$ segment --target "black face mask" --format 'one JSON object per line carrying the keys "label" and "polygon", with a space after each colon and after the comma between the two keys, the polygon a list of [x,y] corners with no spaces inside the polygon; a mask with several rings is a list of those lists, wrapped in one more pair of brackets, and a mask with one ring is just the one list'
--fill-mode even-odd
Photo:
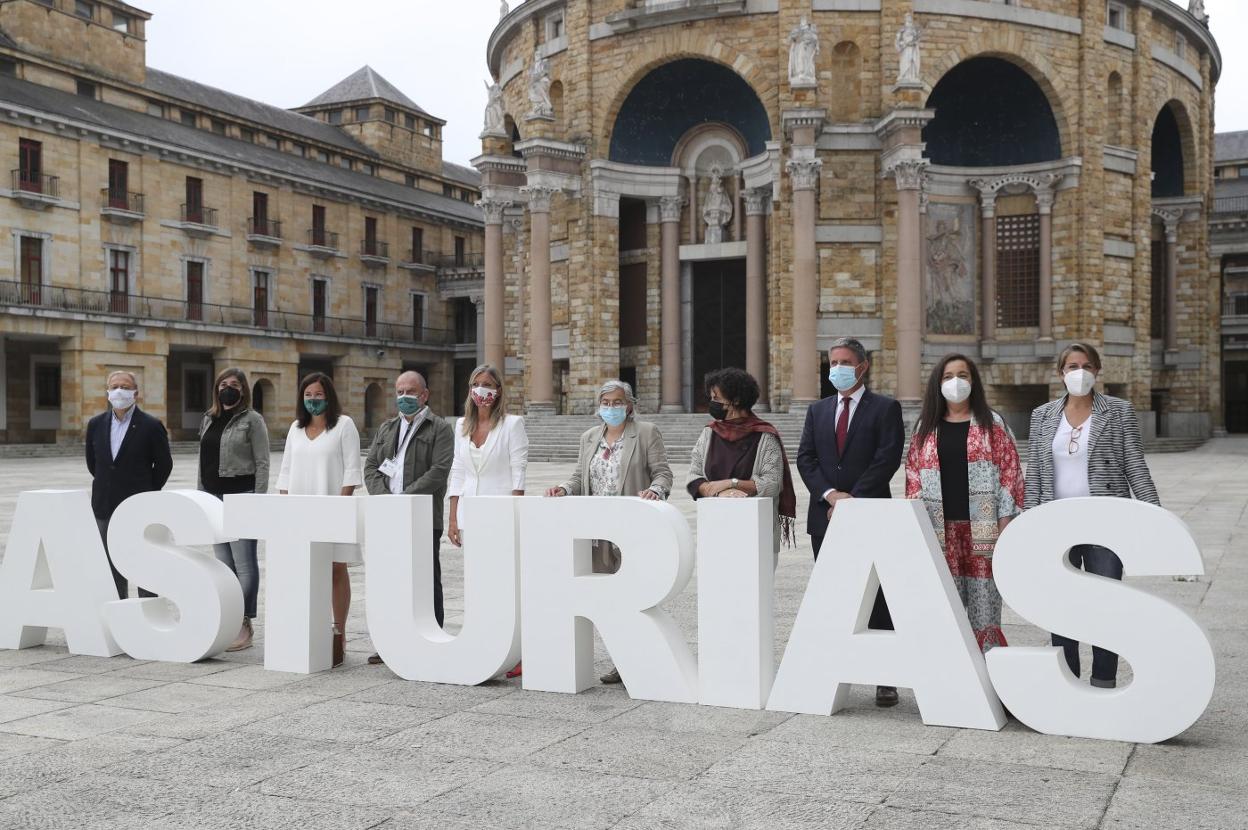
{"label": "black face mask", "polygon": [[709,414],[716,420],[724,420],[727,416],[727,408],[724,403],[717,401],[710,401],[708,405]]}
{"label": "black face mask", "polygon": [[227,407],[231,407],[237,404],[241,399],[242,395],[241,391],[233,387],[226,386],[220,389],[218,394],[221,404]]}

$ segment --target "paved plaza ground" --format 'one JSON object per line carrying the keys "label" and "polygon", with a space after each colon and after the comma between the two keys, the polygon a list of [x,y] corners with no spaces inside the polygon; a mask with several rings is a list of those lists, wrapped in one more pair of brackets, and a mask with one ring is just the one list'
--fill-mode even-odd
{"label": "paved plaza ground", "polygon": [[[364,661],[372,649],[364,624],[363,569],[356,569],[346,666],[309,677],[263,671],[263,606],[255,649],[192,665],[69,656],[56,632],[54,646],[0,653],[0,828],[384,828],[391,830],[490,828],[897,828],[965,830],[996,828],[1245,828],[1248,819],[1248,439],[1219,439],[1192,453],[1148,456],[1164,503],[1187,521],[1202,547],[1207,575],[1195,582],[1140,578],[1141,585],[1192,612],[1210,634],[1218,661],[1218,686],[1206,715],[1186,734],[1158,746],[1047,737],[1012,722],[1000,733],[924,727],[908,691],[894,710],[876,710],[869,689],[855,689],[850,710],[829,718],[632,701],[622,687],[599,687],[575,696],[521,691],[518,680],[467,688],[408,682]],[[0,465],[0,541],[6,539],[17,493],[30,488],[88,486],[80,459],[1,460]],[[782,553],[777,578],[777,655],[781,654],[811,568],[809,544]],[[449,623],[458,624],[462,610],[462,560],[457,548],[442,549]],[[1047,636],[1006,610],[1004,631],[1013,645],[1042,644]],[[668,609],[694,643],[696,616],[693,584]],[[536,464],[529,469],[531,493],[560,480],[566,465]],[[194,486],[194,457],[179,456],[170,487]],[[693,518],[693,504],[682,489],[672,501]],[[598,669],[606,670],[609,658],[598,644]]]}

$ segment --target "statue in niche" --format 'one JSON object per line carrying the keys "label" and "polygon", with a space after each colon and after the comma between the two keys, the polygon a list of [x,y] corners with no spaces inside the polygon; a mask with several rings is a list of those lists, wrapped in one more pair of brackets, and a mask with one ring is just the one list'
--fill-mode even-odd
{"label": "statue in niche", "polygon": [[816,27],[803,16],[799,25],[790,32],[788,40],[790,46],[788,72],[790,87],[813,87],[817,85],[816,66],[816,59],[820,52],[820,45]]}
{"label": "statue in niche", "polygon": [[974,291],[972,270],[968,246],[974,242],[964,236],[959,206],[929,207],[929,216],[936,216],[927,237],[925,269],[927,278],[926,327],[930,334],[974,334]]}
{"label": "statue in niche", "polygon": [[705,243],[710,244],[719,244],[723,242],[723,228],[733,217],[733,204],[723,185],[724,170],[718,165],[714,165],[710,172],[710,183],[702,213],[706,226]]}
{"label": "statue in niche", "polygon": [[484,127],[481,136],[506,136],[505,121],[505,112],[503,100],[503,90],[500,83],[486,84],[488,100],[484,115]]}
{"label": "statue in niche", "polygon": [[920,61],[920,51],[921,31],[914,21],[912,13],[907,12],[902,26],[896,35],[895,47],[899,55],[899,69],[897,79],[897,85],[921,84]]}
{"label": "statue in niche", "polygon": [[551,83],[549,61],[543,57],[539,49],[534,52],[534,63],[529,72],[528,95],[531,106],[527,118],[532,119],[552,119],[554,114],[550,91]]}

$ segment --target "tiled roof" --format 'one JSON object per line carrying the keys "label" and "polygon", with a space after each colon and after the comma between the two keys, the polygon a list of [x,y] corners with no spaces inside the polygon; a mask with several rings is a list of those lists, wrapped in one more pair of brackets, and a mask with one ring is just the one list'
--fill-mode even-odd
{"label": "tiled roof", "polygon": [[111,129],[140,138],[181,147],[218,158],[227,163],[234,162],[396,203],[448,219],[478,224],[483,222],[479,209],[465,202],[351,170],[188,126],[180,123],[13,78],[0,78],[0,102],[69,119],[88,125]]}
{"label": "tiled roof", "polygon": [[478,188],[481,186],[481,176],[479,172],[473,168],[443,161],[443,176],[449,179]]}
{"label": "tiled roof", "polygon": [[1239,131],[1235,132],[1215,133],[1215,162],[1222,161],[1234,161],[1248,159],[1248,131]]}
{"label": "tiled roof", "polygon": [[379,99],[391,102],[411,110],[433,117],[417,104],[369,66],[366,65],[307,103],[302,108],[317,107],[373,99]]}
{"label": "tiled roof", "polygon": [[270,124],[281,130],[367,156],[378,157],[377,153],[334,126],[307,116],[148,67],[144,86],[153,92],[260,124]]}

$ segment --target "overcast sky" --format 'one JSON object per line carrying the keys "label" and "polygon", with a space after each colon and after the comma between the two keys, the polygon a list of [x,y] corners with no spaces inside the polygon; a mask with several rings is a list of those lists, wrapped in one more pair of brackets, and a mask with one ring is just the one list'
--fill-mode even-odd
{"label": "overcast sky", "polygon": [[[430,113],[448,121],[444,134],[444,159],[463,164],[480,152],[479,134],[485,100],[482,82],[486,79],[485,44],[498,18],[500,0],[271,0],[131,0],[154,15],[148,26],[147,59],[150,66],[286,108],[301,105],[367,63]],[[1248,130],[1248,50],[1240,51],[1248,29],[1248,3],[1243,0],[1205,0],[1213,32],[1223,51],[1224,70],[1217,90],[1217,131]]]}

